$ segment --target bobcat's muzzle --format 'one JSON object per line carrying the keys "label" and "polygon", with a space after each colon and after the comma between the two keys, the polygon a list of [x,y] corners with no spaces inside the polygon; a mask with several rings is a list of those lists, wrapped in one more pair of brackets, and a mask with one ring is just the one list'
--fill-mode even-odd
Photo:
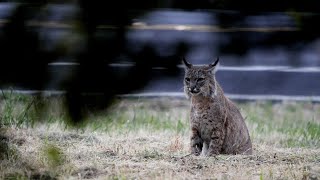
{"label": "bobcat's muzzle", "polygon": [[199,90],[201,89],[197,88],[193,87],[195,88],[188,88],[189,92],[191,92],[193,94],[197,94],[201,91]]}

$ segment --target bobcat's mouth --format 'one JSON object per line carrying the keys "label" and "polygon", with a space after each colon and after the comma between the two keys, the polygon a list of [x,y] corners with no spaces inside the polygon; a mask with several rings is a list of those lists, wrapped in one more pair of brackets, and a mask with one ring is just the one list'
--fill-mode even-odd
{"label": "bobcat's mouth", "polygon": [[191,94],[196,95],[200,93],[200,89],[196,88],[188,88],[188,89]]}

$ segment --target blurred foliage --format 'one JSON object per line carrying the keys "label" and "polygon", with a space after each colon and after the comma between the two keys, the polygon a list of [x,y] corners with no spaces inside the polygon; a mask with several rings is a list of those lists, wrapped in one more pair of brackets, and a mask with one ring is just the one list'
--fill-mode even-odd
{"label": "blurred foliage", "polygon": [[[23,96],[3,93],[1,97],[0,132],[0,159],[13,159],[18,158],[18,154],[8,137],[2,135],[2,128],[32,126],[37,122],[48,120],[48,122],[62,121],[64,123],[69,122],[73,125],[86,124],[88,119],[92,117],[90,113],[109,108],[117,94],[125,94],[142,88],[157,76],[151,72],[154,67],[168,69],[157,75],[162,77],[167,76],[171,77],[177,75],[179,71],[177,67],[180,62],[180,57],[185,55],[190,48],[186,42],[178,42],[171,55],[159,55],[152,44],[147,44],[137,53],[130,51],[127,46],[125,39],[127,28],[134,18],[144,14],[156,8],[165,8],[182,9],[190,11],[223,9],[221,10],[237,10],[240,14],[223,14],[219,16],[220,24],[231,27],[249,14],[258,14],[265,11],[285,11],[295,18],[301,31],[297,33],[275,34],[266,41],[239,38],[249,36],[245,33],[234,33],[231,38],[232,44],[221,44],[221,50],[236,52],[242,56],[250,46],[261,45],[272,45],[281,43],[287,45],[309,41],[319,36],[320,29],[318,24],[319,16],[312,16],[320,11],[320,2],[315,0],[300,1],[276,0],[255,1],[251,0],[238,1],[234,0],[218,0],[198,1],[194,0],[140,1],[67,1],[80,9],[70,21],[72,25],[60,43],[48,47],[44,45],[43,30],[47,28],[41,24],[46,18],[46,8],[50,3],[65,4],[65,1],[0,1],[9,3],[18,2],[6,22],[0,24],[0,45],[1,53],[0,76],[0,88],[21,87],[28,89],[46,90],[51,77],[48,68],[48,64],[62,59],[70,59],[79,64],[59,86],[66,94],[55,109],[47,109],[45,98],[38,96]],[[288,136],[283,143],[288,146],[319,146],[319,125],[310,120],[302,123],[299,110],[290,107],[277,127],[273,126],[279,117],[274,115],[274,110],[266,103],[255,110],[248,107],[248,121],[258,126],[253,135],[264,134],[281,133]],[[163,111],[153,115],[148,110],[135,109],[133,117],[131,112],[121,112],[117,111],[96,118],[95,122],[89,124],[96,129],[103,128],[107,130],[116,129],[136,130],[140,128],[149,128],[153,130],[172,130],[178,133],[183,133],[188,126],[188,122],[181,119],[173,119]],[[44,162],[54,170],[60,168],[66,161],[63,151],[56,146],[48,144],[43,147],[42,156]],[[30,177],[21,176],[17,174],[8,174],[7,179],[55,179],[56,174],[35,174]],[[124,61],[135,65],[126,70],[125,75],[109,66],[113,63],[118,63]],[[155,151],[146,151],[140,156],[147,159],[160,159],[162,155]],[[106,30],[97,28],[102,25],[116,27]],[[299,12],[310,12],[309,16],[302,16]],[[95,93],[101,94],[98,96],[89,96]],[[65,111],[58,111],[60,107]],[[49,112],[53,113],[43,114]]]}
{"label": "blurred foliage", "polygon": [[[280,11],[285,12],[294,18],[300,31],[281,33],[269,33],[268,39],[261,34],[254,37],[246,32],[239,32],[230,34],[229,40],[221,42],[219,46],[219,51],[230,54],[235,53],[242,56],[250,47],[263,46],[272,46],[282,44],[291,48],[295,48],[303,42],[310,41],[319,36],[320,28],[316,23],[319,19],[318,11],[320,3],[315,0],[303,1],[269,1],[247,0],[243,1],[227,0],[213,0],[199,1],[191,0],[183,1],[179,0],[135,1],[105,1],[95,2],[80,0],[82,1],[9,1],[13,7],[4,23],[1,23],[0,36],[0,46],[2,63],[0,67],[0,88],[10,87],[17,88],[43,90],[55,90],[51,85],[58,82],[58,90],[65,91],[65,106],[69,113],[71,124],[75,125],[84,119],[88,115],[84,109],[89,108],[93,111],[104,110],[109,107],[116,95],[129,93],[141,89],[153,79],[158,77],[177,76],[180,72],[177,66],[181,62],[181,57],[186,55],[192,47],[183,40],[178,40],[167,55],[159,54],[153,43],[145,42],[139,51],[132,51],[126,39],[128,28],[136,19],[154,10],[165,8],[170,8],[174,10],[197,11],[205,11],[209,13],[215,13],[220,27],[233,27],[245,22],[247,16]],[[50,74],[48,63],[56,62],[62,60],[72,61],[79,64],[67,70],[66,79],[59,79],[60,74]],[[122,71],[110,66],[110,64],[125,62],[133,65]],[[51,9],[50,5],[61,7],[65,6],[59,14]],[[155,74],[152,69],[156,67],[166,69]],[[53,33],[53,28],[57,38],[47,38],[48,34]],[[56,17],[53,22],[45,22],[49,16]],[[215,12],[213,10],[227,10]],[[6,105],[10,110],[10,103]],[[96,93],[100,96],[92,96]]]}
{"label": "blurred foliage", "polygon": [[65,161],[65,156],[61,149],[56,146],[55,146],[51,144],[46,144],[43,148],[42,154],[43,152],[43,157],[46,157],[46,162],[49,167],[55,169],[59,166],[63,165]]}

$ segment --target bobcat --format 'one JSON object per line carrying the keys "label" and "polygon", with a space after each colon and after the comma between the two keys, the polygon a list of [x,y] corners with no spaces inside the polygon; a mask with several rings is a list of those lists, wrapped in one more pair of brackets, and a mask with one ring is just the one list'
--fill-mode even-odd
{"label": "bobcat", "polygon": [[185,67],[184,91],[188,99],[191,99],[190,121],[191,129],[191,153],[197,155],[203,154],[201,155],[210,156],[220,154],[252,154],[252,146],[248,130],[244,120],[240,112],[234,103],[225,96],[223,91],[215,77],[215,72],[216,66],[219,61],[219,57],[214,63],[206,65],[192,65],[183,58],[183,62]]}

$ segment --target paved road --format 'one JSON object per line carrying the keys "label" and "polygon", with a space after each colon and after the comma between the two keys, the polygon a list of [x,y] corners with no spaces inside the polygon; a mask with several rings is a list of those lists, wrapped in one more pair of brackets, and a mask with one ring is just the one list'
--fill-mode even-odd
{"label": "paved road", "polygon": [[[207,63],[219,56],[221,60],[221,67],[217,74],[218,79],[227,94],[234,97],[256,97],[261,96],[278,97],[303,97],[316,99],[320,97],[320,40],[315,33],[311,33],[305,41],[306,33],[299,25],[294,16],[287,13],[276,12],[243,16],[237,12],[196,12],[165,10],[157,10],[136,18],[131,25],[126,37],[131,53],[137,53],[147,44],[152,44],[156,49],[156,53],[162,56],[171,56],[179,42],[183,42],[191,47],[186,57],[191,63],[202,64]],[[70,35],[70,26],[64,22],[73,12],[75,8],[62,6],[49,6],[50,12],[47,20],[52,23],[38,22],[30,22],[30,26],[42,26],[43,39],[48,49]],[[133,93],[157,93],[182,95],[182,90],[183,68],[175,78],[156,78],[146,88]],[[59,90],[59,86],[67,76],[75,70],[79,64],[73,63],[73,59],[64,58],[48,65],[51,79],[47,85],[47,90]],[[6,23],[6,18],[12,8],[10,4],[0,4],[0,25]],[[99,28],[101,32],[108,32],[112,27],[102,24]],[[126,62],[122,64],[117,64],[112,67],[121,69],[127,66]],[[161,74],[163,70],[155,68],[153,72],[155,76]],[[302,18],[310,16],[310,14],[301,14]],[[88,84],[92,85],[92,82],[82,82]]]}

